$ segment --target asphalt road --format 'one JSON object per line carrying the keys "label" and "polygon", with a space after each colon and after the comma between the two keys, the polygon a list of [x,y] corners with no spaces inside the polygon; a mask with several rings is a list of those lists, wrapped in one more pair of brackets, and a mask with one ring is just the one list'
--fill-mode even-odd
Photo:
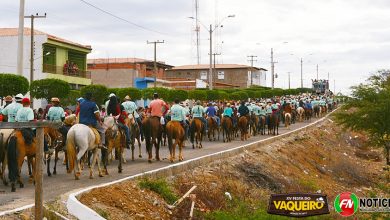
{"label": "asphalt road", "polygon": [[[46,202],[57,198],[62,194],[79,189],[90,186],[108,182],[166,166],[171,165],[167,158],[169,154],[168,147],[164,146],[160,148],[160,158],[164,159],[158,162],[156,161],[150,164],[147,161],[146,149],[142,144],[142,154],[143,158],[138,158],[138,150],[136,146],[135,161],[131,161],[131,151],[126,149],[125,156],[127,163],[123,167],[123,172],[119,174],[117,170],[118,161],[112,162],[109,166],[109,176],[98,177],[97,166],[95,166],[95,179],[89,179],[89,173],[88,169],[84,169],[79,180],[76,181],[73,174],[67,174],[65,167],[60,160],[57,165],[57,175],[47,176],[46,171],[46,167],[44,167],[44,198]],[[16,189],[16,192],[11,192],[10,186],[5,186],[0,182],[0,212],[17,208],[26,205],[34,203],[34,185],[28,182],[27,166],[25,162],[22,169],[22,176],[25,187]],[[253,142],[270,137],[269,135],[259,135],[252,137],[246,141],[242,141],[238,138],[230,143],[222,143],[222,133],[219,141],[214,142],[204,141],[202,149],[192,149],[188,141],[184,150],[184,159],[191,159],[210,154]],[[279,130],[280,134],[297,129],[309,124],[309,122],[301,122],[291,126],[289,131],[282,126]],[[313,118],[311,122],[316,121]]]}

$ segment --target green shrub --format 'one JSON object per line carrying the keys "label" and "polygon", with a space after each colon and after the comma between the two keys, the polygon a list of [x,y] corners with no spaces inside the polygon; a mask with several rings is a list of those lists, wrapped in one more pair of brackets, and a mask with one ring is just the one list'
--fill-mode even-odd
{"label": "green shrub", "polygon": [[30,86],[30,90],[31,96],[35,98],[40,99],[42,98],[47,100],[49,102],[52,97],[57,97],[61,99],[62,99],[68,96],[70,91],[70,87],[68,83],[69,82],[63,81],[65,80],[46,78],[48,79],[37,80],[33,81]]}
{"label": "green shrub", "polygon": [[188,96],[190,100],[191,99],[205,101],[207,100],[207,94],[205,90],[192,90],[188,92]]}
{"label": "green shrub", "polygon": [[28,92],[29,88],[29,84],[28,80],[24,77],[19,75],[2,73],[0,75],[0,86],[1,84],[0,91],[0,96],[3,97],[9,95],[13,96],[19,94],[17,93],[25,94]]}
{"label": "green shrub", "polygon": [[91,92],[93,94],[93,98],[95,102],[99,105],[105,104],[104,103],[104,99],[105,101],[108,97],[109,93],[107,87],[106,87],[103,85],[90,85],[86,86],[81,89],[81,96],[84,97],[87,92]]}
{"label": "green shrub", "polygon": [[117,90],[117,95],[122,101],[128,94],[132,100],[138,100],[142,99],[142,93],[139,89],[130,87],[128,88],[121,88]]}
{"label": "green shrub", "polygon": [[164,179],[158,179],[156,180],[150,179],[144,178],[146,179],[143,179],[138,183],[141,189],[147,189],[157,193],[158,194],[169,204],[173,204],[178,198],[174,192],[172,190],[168,184]]}

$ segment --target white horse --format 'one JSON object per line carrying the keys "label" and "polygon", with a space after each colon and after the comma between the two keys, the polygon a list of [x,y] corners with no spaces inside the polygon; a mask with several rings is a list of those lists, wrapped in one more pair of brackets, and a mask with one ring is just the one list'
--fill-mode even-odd
{"label": "white horse", "polygon": [[[100,150],[97,143],[95,142],[96,138],[94,133],[91,128],[85,125],[81,124],[77,124],[72,126],[68,132],[66,144],[67,144],[67,151],[69,163],[69,168],[68,173],[70,173],[74,170],[75,179],[78,180],[81,173],[81,162],[80,164],[81,159],[87,151],[93,151],[93,155],[92,164],[90,167],[90,178],[93,179],[93,169],[97,161],[99,176],[101,177],[103,176],[101,171],[100,164],[100,159],[99,154]],[[75,166],[75,162],[77,166],[77,172]]]}
{"label": "white horse", "polygon": [[8,183],[6,177],[5,172],[7,165],[7,141],[9,137],[14,130],[15,129],[2,129],[0,132],[0,180],[1,178],[4,184],[4,185],[8,185]]}
{"label": "white horse", "polygon": [[302,122],[303,120],[304,115],[305,111],[304,108],[300,107],[297,108],[297,113],[299,118],[299,122]]}

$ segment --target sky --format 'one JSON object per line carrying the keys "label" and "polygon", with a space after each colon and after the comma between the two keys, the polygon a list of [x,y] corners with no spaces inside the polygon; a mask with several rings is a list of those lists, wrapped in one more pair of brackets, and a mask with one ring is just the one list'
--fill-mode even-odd
{"label": "sky", "polygon": [[[390,69],[390,24],[390,0],[257,0],[199,0],[200,42],[201,63],[209,64],[209,34],[208,29],[211,23],[213,28],[213,53],[222,53],[216,58],[217,63],[250,65],[247,55],[257,56],[254,66],[268,69],[267,82],[270,87],[270,65],[271,47],[274,51],[275,71],[279,77],[275,81],[275,87],[288,88],[288,75],[290,71],[292,88],[300,87],[300,59],[303,58],[303,78],[305,87],[310,87],[311,79],[316,78],[316,68],[318,64],[319,79],[330,79],[330,88],[348,94],[350,86],[364,82],[369,75],[380,69]],[[25,15],[48,13],[46,19],[35,19],[35,29],[79,43],[92,46],[92,52],[87,58],[98,58],[133,57],[153,59],[153,46],[145,42],[149,41],[164,40],[165,44],[157,44],[157,60],[176,66],[197,63],[196,48],[195,20],[188,17],[195,17],[195,0],[117,0],[113,1],[97,0],[26,0]],[[0,27],[18,27],[19,0],[0,0]],[[25,26],[29,27],[30,21],[26,19]],[[235,18],[225,18],[229,15],[235,15]]]}

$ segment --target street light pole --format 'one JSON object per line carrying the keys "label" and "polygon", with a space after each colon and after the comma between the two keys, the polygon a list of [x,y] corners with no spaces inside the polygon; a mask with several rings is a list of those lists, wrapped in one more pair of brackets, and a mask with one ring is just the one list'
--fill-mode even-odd
{"label": "street light pole", "polygon": [[25,0],[20,0],[19,17],[18,39],[17,56],[17,74],[23,76],[23,50],[24,24],[24,16]]}
{"label": "street light pole", "polygon": [[290,89],[291,88],[290,85],[290,72],[288,72],[288,88]]}
{"label": "street light pole", "polygon": [[251,69],[250,78],[251,76],[250,84],[252,87],[253,83],[253,62],[258,60],[254,60],[254,58],[258,57],[254,55],[253,55],[246,56],[251,59],[247,61],[251,62]]}
{"label": "street light pole", "polygon": [[301,88],[303,88],[303,58],[301,58]]}
{"label": "street light pole", "polygon": [[210,61],[209,66],[209,89],[212,90],[213,88],[213,84],[212,63],[212,37],[213,29],[212,31],[212,26],[210,23],[209,36],[210,40],[209,57]]}

